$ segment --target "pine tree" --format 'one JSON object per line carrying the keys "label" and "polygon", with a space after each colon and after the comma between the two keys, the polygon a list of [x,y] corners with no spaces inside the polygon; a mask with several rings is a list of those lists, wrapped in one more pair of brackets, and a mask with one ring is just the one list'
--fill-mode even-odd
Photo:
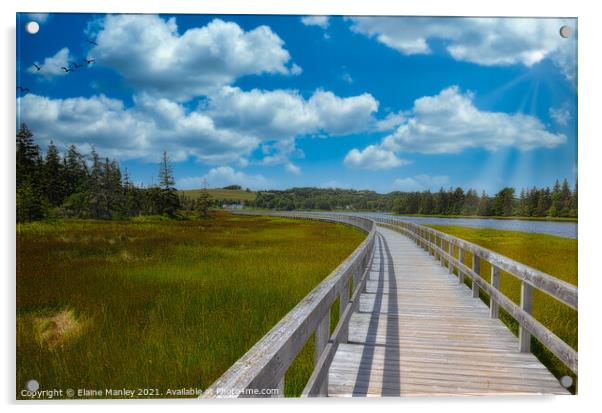
{"label": "pine tree", "polygon": [[40,150],[38,145],[36,145],[33,139],[33,135],[25,123],[22,123],[20,128],[16,136],[16,183],[17,189],[27,182],[34,186],[37,182],[39,169],[38,169],[41,164]]}
{"label": "pine tree", "polygon": [[159,176],[159,180],[161,188],[165,190],[170,190],[174,189],[175,185],[175,181],[173,175],[173,170],[170,159],[166,151],[163,151],[163,154],[160,166]]}
{"label": "pine tree", "polygon": [[19,222],[41,219],[45,216],[47,207],[43,197],[40,179],[42,162],[38,145],[35,144],[32,134],[24,122],[20,128],[16,136],[16,217]]}
{"label": "pine tree", "polygon": [[159,186],[158,191],[154,197],[155,201],[155,208],[158,213],[171,216],[175,216],[176,212],[180,206],[180,201],[175,188],[175,180],[173,176],[173,170],[170,159],[166,151],[164,151],[160,165],[159,176]]}
{"label": "pine tree", "polygon": [[65,189],[68,196],[82,189],[88,174],[86,163],[83,157],[74,145],[70,145],[64,158],[64,161]]}
{"label": "pine tree", "polygon": [[65,197],[66,193],[64,181],[63,165],[60,158],[57,148],[52,140],[48,147],[42,170],[42,184],[43,192],[50,206],[56,207],[61,205]]}
{"label": "pine tree", "polygon": [[491,215],[491,211],[490,200],[485,191],[482,191],[482,194],[479,200],[478,211],[478,215],[481,216],[487,216]]}
{"label": "pine tree", "polygon": [[203,182],[203,187],[199,194],[199,196],[196,201],[195,209],[202,217],[207,218],[209,214],[209,210],[211,205],[210,195],[207,189],[207,182],[205,179]]}

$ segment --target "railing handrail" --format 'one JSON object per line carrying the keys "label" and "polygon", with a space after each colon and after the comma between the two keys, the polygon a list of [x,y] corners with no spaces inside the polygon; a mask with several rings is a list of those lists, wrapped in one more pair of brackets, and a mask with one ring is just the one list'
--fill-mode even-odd
{"label": "railing handrail", "polygon": [[349,224],[368,232],[366,239],[332,272],[307,295],[266,334],[203,393],[203,397],[225,397],[264,396],[252,392],[263,389],[278,389],[283,392],[285,373],[313,333],[316,332],[316,337],[326,335],[324,348],[316,350],[316,363],[328,344],[329,330],[330,310],[337,297],[349,296],[349,282],[353,276],[354,287],[360,278],[355,276],[361,273],[369,260],[374,243],[376,228],[374,221],[368,218],[346,215],[328,214],[238,211],[234,214],[247,215],[264,215],[321,220]]}
{"label": "railing handrail", "polygon": [[[375,220],[391,228],[405,233],[441,260],[443,266],[446,261],[451,274],[453,269],[457,269],[459,282],[463,282],[463,275],[468,276],[473,282],[473,297],[478,297],[479,288],[486,292],[490,297],[491,317],[497,317],[497,308],[501,305],[519,324],[519,351],[529,353],[531,334],[535,337],[576,375],[578,370],[578,352],[543,325],[531,315],[531,286],[542,291],[577,311],[577,288],[561,281],[548,274],[539,271],[499,254],[461,239],[431,228],[410,222],[385,218],[375,218]],[[521,280],[521,304],[517,305],[499,290],[499,273],[500,269]],[[473,259],[473,269],[463,263],[464,251],[472,252],[474,257],[488,261],[492,266],[492,280],[495,273],[498,280],[490,283],[479,274],[481,261]],[[530,271],[526,277],[512,272],[519,264],[523,271]],[[460,260],[453,255],[454,247],[459,247]],[[534,282],[533,272],[537,272],[539,282]],[[447,242],[447,251],[443,246],[441,240]],[[429,236],[425,237],[427,233],[435,236],[435,241]],[[569,285],[571,289],[565,289],[565,284]]]}

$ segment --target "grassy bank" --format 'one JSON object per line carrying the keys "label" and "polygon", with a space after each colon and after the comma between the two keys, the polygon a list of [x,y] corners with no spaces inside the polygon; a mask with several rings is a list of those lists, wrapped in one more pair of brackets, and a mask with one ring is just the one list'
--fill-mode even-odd
{"label": "grassy bank", "polygon": [[[17,225],[17,392],[32,377],[41,383],[40,389],[59,388],[89,389],[146,388],[164,390],[194,387],[204,389],[215,380],[359,245],[365,233],[343,225],[265,217],[241,217],[218,213],[217,218],[201,221],[132,222],[70,221]],[[298,394],[311,372],[313,364],[313,339],[287,374],[287,395]]]}
{"label": "grassy bank", "polygon": [[[257,194],[254,192],[242,190],[224,189],[214,188],[216,189],[206,189],[212,199],[224,200],[247,201],[252,201],[256,199]],[[189,197],[192,199],[196,199],[200,196],[198,195],[204,190],[200,189],[193,189],[189,190],[182,190],[178,192]]]}
{"label": "grassy bank", "polygon": [[[541,234],[487,229],[480,229],[452,226],[428,225],[431,227],[466,240],[494,251],[575,285],[578,285],[577,258],[578,240]],[[573,310],[544,293],[533,289],[533,316],[563,340],[576,349],[578,344],[577,311]],[[533,339],[532,352],[558,377],[566,375],[574,376],[555,356],[543,347],[537,340]],[[502,271],[500,281],[501,291],[516,303],[520,304],[520,282]],[[500,318],[509,326],[514,333],[518,335],[518,324],[503,310]],[[480,275],[490,282],[491,267],[488,263],[482,261]],[[467,252],[464,262],[470,267],[472,255]],[[489,297],[482,293],[481,297],[485,302],[489,302]]]}

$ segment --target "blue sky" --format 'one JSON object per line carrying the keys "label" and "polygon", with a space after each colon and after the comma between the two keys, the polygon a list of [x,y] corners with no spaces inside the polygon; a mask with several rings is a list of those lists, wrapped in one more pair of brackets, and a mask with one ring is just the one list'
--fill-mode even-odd
{"label": "blue sky", "polygon": [[[164,149],[172,157],[178,188],[196,188],[206,181],[211,188],[235,183],[253,189],[286,188],[296,186],[342,187],[389,192],[395,190],[423,190],[454,186],[494,192],[505,186],[525,187],[550,185],[557,179],[576,179],[577,133],[576,19],[487,19],[376,17],[164,15],[18,14],[17,83],[31,91],[17,94],[19,121],[26,121],[43,147],[52,139],[61,148],[73,143],[86,153],[93,144],[102,155],[118,159],[137,183],[151,184],[157,180],[158,159]],[[24,30],[25,23],[33,19],[40,23],[40,31],[33,36]],[[560,26],[567,25],[574,31],[567,40],[558,35]],[[67,73],[60,67],[76,68]]]}

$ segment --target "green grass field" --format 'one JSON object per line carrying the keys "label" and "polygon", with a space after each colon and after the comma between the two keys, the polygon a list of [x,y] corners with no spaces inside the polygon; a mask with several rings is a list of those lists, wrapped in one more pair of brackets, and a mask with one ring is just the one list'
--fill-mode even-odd
{"label": "green grass field", "polygon": [[[480,229],[452,226],[428,225],[431,227],[458,237],[504,255],[517,261],[535,268],[574,285],[578,284],[577,258],[578,254],[578,243],[576,239],[563,238],[550,235],[479,228]],[[577,350],[578,342],[577,312],[544,293],[533,289],[533,316],[568,344]],[[558,378],[568,374],[576,381],[576,377],[550,352],[536,340],[532,340],[532,351]],[[516,303],[520,304],[520,282],[509,274],[501,272],[500,287],[502,292]],[[518,335],[518,325],[506,312],[502,311],[500,317],[511,329],[514,333]],[[491,265],[482,261],[480,275],[491,282]],[[465,257],[465,263],[470,266],[472,255],[468,252]],[[487,304],[490,298],[482,292],[481,297]],[[471,281],[465,280],[469,286]],[[575,386],[571,389],[575,392]]]}
{"label": "green grass field", "polygon": [[[40,382],[40,389],[59,388],[126,388],[175,389],[189,387],[205,389],[244,353],[359,245],[366,235],[359,230],[338,224],[264,217],[239,217],[221,213],[209,220],[137,222],[70,221],[28,223],[17,225],[17,392],[32,378]],[[304,349],[287,374],[286,395],[299,395],[313,368],[313,338]]]}
{"label": "green grass field", "polygon": [[[208,192],[211,198],[220,200],[229,199],[227,200],[248,201],[254,201],[257,195],[255,192],[248,192],[244,190],[218,189],[215,189],[207,189]],[[184,190],[178,191],[181,193],[193,199],[198,198],[199,194],[202,190],[200,189],[192,189],[190,190]]]}

